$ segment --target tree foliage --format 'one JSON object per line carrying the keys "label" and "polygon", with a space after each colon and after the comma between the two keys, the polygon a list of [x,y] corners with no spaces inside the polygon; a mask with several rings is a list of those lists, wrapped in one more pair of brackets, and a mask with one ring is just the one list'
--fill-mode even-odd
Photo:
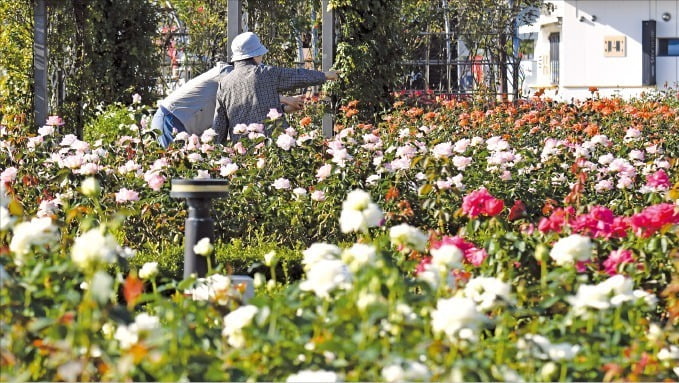
{"label": "tree foliage", "polygon": [[23,121],[31,115],[32,105],[31,91],[33,26],[31,9],[29,0],[17,0],[15,1],[0,1],[0,122],[9,125]]}
{"label": "tree foliage", "polygon": [[[154,98],[155,88],[159,65],[159,51],[156,44],[158,11],[151,1],[125,0],[98,0],[94,1],[74,0],[67,2],[54,2],[49,8],[50,25],[49,36],[49,66],[50,76],[53,80],[52,99],[53,110],[74,122],[73,126],[81,128],[86,121],[93,116],[97,105],[118,102],[131,102],[131,94],[138,93],[148,100]],[[53,89],[63,80],[64,95],[59,95],[58,89]],[[77,132],[80,137],[83,132]]]}

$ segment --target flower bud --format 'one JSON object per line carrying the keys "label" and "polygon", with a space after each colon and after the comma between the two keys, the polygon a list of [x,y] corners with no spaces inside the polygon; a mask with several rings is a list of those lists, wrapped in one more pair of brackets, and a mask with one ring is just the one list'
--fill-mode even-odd
{"label": "flower bud", "polygon": [[546,261],[549,255],[549,249],[544,244],[540,244],[536,247],[535,251],[534,256],[537,261],[542,262]]}
{"label": "flower bud", "polygon": [[255,273],[253,282],[255,287],[258,288],[264,285],[266,281],[266,280],[265,276],[261,273]]}
{"label": "flower bud", "polygon": [[210,241],[210,239],[206,237],[204,237],[196,243],[196,244],[193,248],[194,252],[198,255],[207,256],[211,254],[213,252],[214,248]]}
{"label": "flower bud", "polygon": [[277,259],[275,251],[271,251],[264,255],[264,261],[265,265],[270,267],[274,265],[277,261]]}
{"label": "flower bud", "polygon": [[101,187],[99,182],[96,178],[92,177],[87,177],[81,184],[81,191],[85,196],[90,197],[94,197],[98,196],[101,191]]}
{"label": "flower bud", "polygon": [[558,367],[555,363],[550,361],[544,365],[543,366],[540,370],[540,377],[543,381],[547,381],[547,382],[555,380],[553,378],[556,373],[557,373]]}

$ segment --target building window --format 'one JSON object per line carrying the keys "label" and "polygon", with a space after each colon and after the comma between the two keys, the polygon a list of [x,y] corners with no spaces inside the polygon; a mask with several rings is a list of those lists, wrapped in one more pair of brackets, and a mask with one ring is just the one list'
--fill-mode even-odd
{"label": "building window", "polygon": [[658,56],[679,56],[679,38],[658,38]]}
{"label": "building window", "polygon": [[552,33],[549,35],[550,49],[550,62],[551,80],[550,78],[552,84],[559,84],[559,53],[560,33]]}

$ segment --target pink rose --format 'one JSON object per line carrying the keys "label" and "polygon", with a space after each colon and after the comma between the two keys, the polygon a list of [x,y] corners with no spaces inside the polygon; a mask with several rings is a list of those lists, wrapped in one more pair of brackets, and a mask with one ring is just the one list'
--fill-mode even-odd
{"label": "pink rose", "polygon": [[621,265],[633,262],[633,258],[631,250],[621,249],[612,251],[607,259],[603,261],[604,270],[607,274],[612,275],[616,275],[618,272],[618,267]]}
{"label": "pink rose", "polygon": [[0,182],[4,184],[7,183],[12,183],[16,178],[18,171],[16,167],[8,167],[1,173],[0,174]]}
{"label": "pink rose", "polygon": [[128,188],[122,188],[115,194],[116,202],[118,203],[122,203],[131,201],[135,201],[139,200],[139,195],[137,191],[126,189]]}

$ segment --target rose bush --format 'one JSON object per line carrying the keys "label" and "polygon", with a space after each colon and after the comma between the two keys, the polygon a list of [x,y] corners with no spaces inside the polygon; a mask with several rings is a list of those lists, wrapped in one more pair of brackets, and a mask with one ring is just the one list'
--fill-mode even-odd
{"label": "rose bush", "polygon": [[[576,104],[557,104],[543,98],[484,108],[466,101],[400,99],[378,127],[358,122],[354,113],[339,118],[333,139],[320,137],[317,115],[284,131],[275,119],[272,138],[261,136],[261,125],[242,126],[243,139],[237,144],[215,145],[209,131],[201,137],[180,135],[168,150],[162,150],[148,126],[149,115],[141,106],[131,111],[136,123],[122,127],[118,140],[86,142],[59,132],[59,124],[42,127],[36,136],[16,128],[0,127],[2,201],[0,205],[2,339],[2,378],[22,380],[300,380],[309,379],[391,381],[414,380],[677,380],[678,271],[679,138],[673,130],[679,122],[677,95],[669,94],[632,100],[592,99]],[[273,243],[301,253],[302,279],[288,284],[277,278],[278,256],[262,250],[263,265],[251,265],[258,287],[255,297],[244,303],[244,287],[230,281],[230,264],[214,263],[207,278],[174,280],[151,255],[181,248],[185,215],[183,202],[169,198],[170,179],[198,177],[228,178],[230,197],[214,201],[215,243],[200,243],[200,253],[219,253],[224,243],[250,244]]]}

